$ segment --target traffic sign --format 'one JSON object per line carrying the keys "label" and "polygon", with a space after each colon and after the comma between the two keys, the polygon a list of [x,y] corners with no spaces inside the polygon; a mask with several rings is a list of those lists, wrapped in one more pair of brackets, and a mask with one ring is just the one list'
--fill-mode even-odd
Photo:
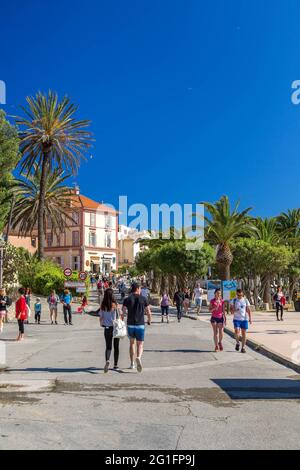
{"label": "traffic sign", "polygon": [[64,281],[64,287],[67,288],[84,288],[86,287],[84,282],[76,281]]}
{"label": "traffic sign", "polygon": [[72,270],[69,268],[65,268],[64,270],[64,274],[66,277],[70,277],[72,274]]}
{"label": "traffic sign", "polygon": [[86,280],[87,276],[87,273],[85,272],[80,272],[78,278],[79,276],[79,279],[83,281]]}

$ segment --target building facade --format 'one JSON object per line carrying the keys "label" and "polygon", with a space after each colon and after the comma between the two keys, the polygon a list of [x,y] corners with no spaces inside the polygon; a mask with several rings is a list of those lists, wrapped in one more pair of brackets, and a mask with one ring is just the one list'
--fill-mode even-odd
{"label": "building facade", "polygon": [[149,232],[145,231],[138,231],[137,229],[133,229],[124,225],[119,225],[118,241],[119,255],[119,265],[129,265],[129,266],[134,264],[136,255],[142,250],[144,249],[137,240],[150,238]]}
{"label": "building facade", "polygon": [[[118,269],[118,215],[117,211],[101,203],[94,201],[79,193],[79,189],[76,188],[70,200],[70,209],[69,214],[72,220],[66,220],[66,230],[62,233],[57,234],[52,230],[50,219],[47,223],[47,227],[45,237],[45,257],[50,258],[63,268],[70,268],[74,271],[90,271],[96,273],[108,274],[113,270]],[[19,238],[17,242],[14,232],[9,237],[9,242],[15,245],[20,244],[26,248],[31,244],[31,240],[36,240],[37,245],[37,229],[31,237]]]}

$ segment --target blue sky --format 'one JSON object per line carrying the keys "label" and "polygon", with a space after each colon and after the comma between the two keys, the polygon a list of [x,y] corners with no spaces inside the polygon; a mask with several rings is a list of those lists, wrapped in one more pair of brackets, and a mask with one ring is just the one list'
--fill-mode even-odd
{"label": "blue sky", "polygon": [[117,205],[118,195],[128,195],[128,203],[194,203],[205,200],[215,201],[223,194],[228,194],[231,200],[241,199],[241,207],[254,206],[253,215],[269,216],[299,206],[300,146],[300,107],[291,103],[291,82],[300,78],[299,29],[300,5],[299,0],[188,0],[120,0],[108,1],[96,0],[76,1],[63,0],[47,2],[15,0],[1,4],[0,42],[1,46],[0,79],[7,83],[7,103],[4,109],[8,114],[18,114],[17,107],[25,102],[24,97],[40,90],[54,89],[62,96],[67,93],[79,107],[79,117],[90,119],[96,141],[91,152],[93,158],[82,164],[77,178],[82,194]]}

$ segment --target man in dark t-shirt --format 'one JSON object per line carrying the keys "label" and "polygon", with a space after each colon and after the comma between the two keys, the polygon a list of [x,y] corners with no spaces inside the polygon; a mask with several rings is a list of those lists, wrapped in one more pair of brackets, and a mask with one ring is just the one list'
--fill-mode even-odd
{"label": "man in dark t-shirt", "polygon": [[123,306],[123,312],[125,316],[127,310],[127,325],[128,335],[130,342],[130,351],[129,349],[131,364],[129,369],[134,369],[135,342],[136,340],[136,363],[138,372],[142,372],[142,364],[141,359],[143,351],[143,347],[145,331],[145,322],[144,315],[147,314],[148,318],[148,325],[151,325],[151,311],[148,299],[144,297],[140,294],[141,289],[139,283],[134,283],[132,286],[132,292],[128,297],[124,299]]}

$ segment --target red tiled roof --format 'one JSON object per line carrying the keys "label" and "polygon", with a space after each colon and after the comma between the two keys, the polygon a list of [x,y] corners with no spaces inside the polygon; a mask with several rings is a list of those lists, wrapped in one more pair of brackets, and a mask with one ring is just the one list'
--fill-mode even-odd
{"label": "red tiled roof", "polygon": [[95,201],[81,194],[77,195],[76,196],[75,194],[71,196],[71,206],[74,207],[82,207],[85,209],[97,210],[105,212],[109,212],[117,215],[117,211],[108,206],[105,205]]}

